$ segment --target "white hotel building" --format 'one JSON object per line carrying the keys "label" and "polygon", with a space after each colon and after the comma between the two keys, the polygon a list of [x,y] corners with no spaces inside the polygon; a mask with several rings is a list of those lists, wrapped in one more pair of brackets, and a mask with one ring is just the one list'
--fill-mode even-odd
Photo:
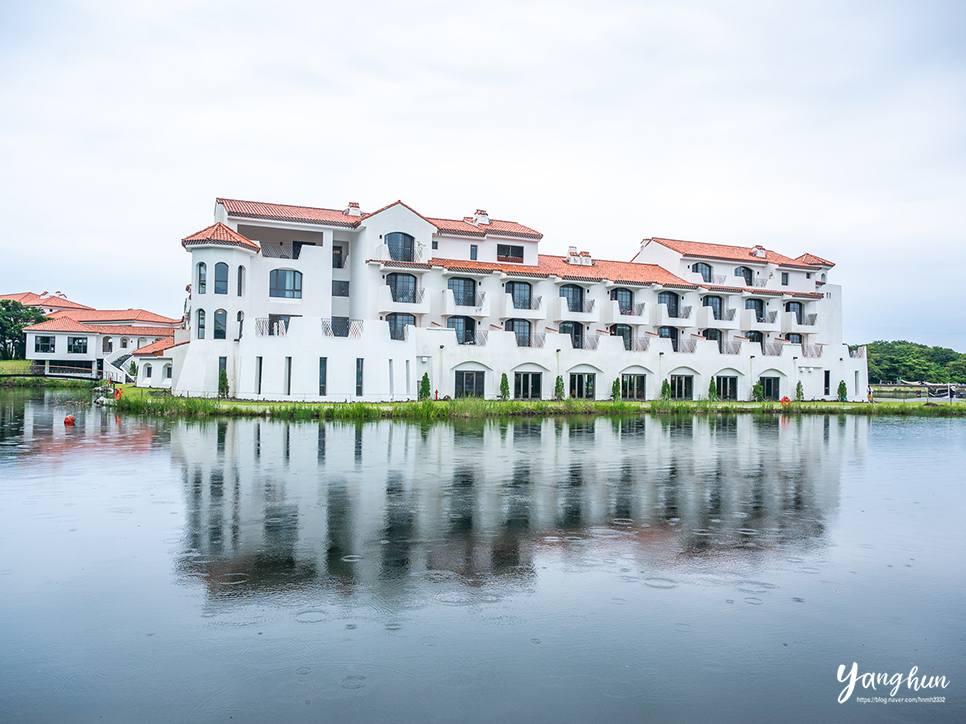
{"label": "white hotel building", "polygon": [[613,381],[620,378],[625,398],[654,399],[667,379],[676,399],[703,399],[713,380],[722,399],[750,400],[754,383],[762,381],[767,398],[793,397],[800,381],[807,399],[834,399],[840,381],[845,381],[850,399],[864,399],[868,371],[863,348],[852,350],[841,341],[841,287],[828,282],[833,263],[807,253],[793,259],[760,247],[750,248],[646,238],[631,262],[603,261],[572,247],[567,257],[539,254],[542,234],[522,224],[492,219],[482,210],[460,220],[429,218],[400,202],[364,214],[354,202],[339,210],[217,199],[214,225],[182,240],[192,259],[185,329],[176,331],[173,347],[150,350],[158,365],[172,364],[175,394],[215,396],[221,369],[226,370],[232,397],[260,400],[376,401],[416,399],[420,379],[427,373],[434,395],[499,397],[501,376],[507,374],[511,397],[552,399],[558,375],[569,397],[609,399]]}

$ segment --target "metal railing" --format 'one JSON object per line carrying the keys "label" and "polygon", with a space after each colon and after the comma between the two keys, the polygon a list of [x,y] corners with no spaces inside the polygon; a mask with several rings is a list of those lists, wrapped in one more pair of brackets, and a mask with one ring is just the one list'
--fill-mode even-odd
{"label": "metal railing", "polygon": [[566,296],[568,310],[573,313],[592,313],[595,307],[596,300],[587,300],[580,302]]}
{"label": "metal railing", "polygon": [[737,309],[731,308],[729,309],[725,309],[717,310],[714,316],[715,320],[723,320],[730,321],[734,320]]}
{"label": "metal railing", "polygon": [[271,320],[268,318],[255,318],[256,336],[286,336],[290,320],[286,319],[276,320]]}
{"label": "metal railing", "polygon": [[404,248],[386,244],[389,250],[390,258],[392,261],[403,262],[410,262],[417,263],[421,262],[423,255],[425,246],[422,244],[415,245],[411,252]]}
{"label": "metal railing", "polygon": [[820,346],[814,346],[810,345],[802,344],[802,353],[803,357],[810,358],[819,358],[822,356],[823,348]]}
{"label": "metal railing", "polygon": [[676,310],[668,309],[668,318],[686,319],[690,319],[692,311],[692,306],[683,306],[685,307],[680,307]]}
{"label": "metal railing", "polygon": [[850,358],[865,358],[865,347],[861,347],[856,349],[850,349],[849,352]]}
{"label": "metal railing", "polygon": [[291,258],[291,254],[286,252],[284,247],[281,243],[269,242],[260,242],[261,254],[264,258],[278,258],[287,259]]}
{"label": "metal railing", "polygon": [[710,276],[709,283],[713,283],[716,284],[721,285],[725,284],[727,277],[724,275],[714,275],[714,274]]}
{"label": "metal railing", "polygon": [[349,252],[346,247],[342,247],[343,250],[341,255],[333,254],[333,258],[332,269],[342,269],[346,268],[349,256]]}
{"label": "metal railing", "polygon": [[697,340],[692,338],[693,339],[684,339],[678,340],[677,352],[682,353],[695,353],[697,346]]}
{"label": "metal railing", "polygon": [[524,347],[543,348],[545,343],[546,333],[538,333],[527,336],[517,335],[516,340],[518,347]]}
{"label": "metal railing", "polygon": [[817,320],[817,314],[813,313],[814,314],[805,315],[802,320],[799,321],[799,324],[803,326],[814,326]]}
{"label": "metal railing", "polygon": [[519,300],[514,297],[510,297],[513,299],[513,309],[532,310],[540,310],[542,305],[542,295],[532,296],[529,301],[525,300]]}
{"label": "metal railing", "polygon": [[390,287],[393,302],[402,303],[421,304],[425,295],[425,288],[407,289],[399,289],[395,287]]}
{"label": "metal railing", "polygon": [[454,292],[454,297],[455,305],[458,306],[472,307],[479,308],[483,306],[485,299],[485,292],[482,292],[474,294]]}
{"label": "metal railing", "polygon": [[777,318],[777,311],[765,312],[757,312],[757,310],[753,310],[756,311],[755,318],[756,322],[762,324],[771,324],[775,322]]}
{"label": "metal railing", "polygon": [[724,341],[719,344],[719,352],[722,354],[727,354],[736,355],[741,353],[741,342],[730,342]]}
{"label": "metal railing", "polygon": [[649,348],[650,337],[640,337],[632,338],[630,349],[633,351],[646,352]]}
{"label": "metal railing", "polygon": [[762,343],[761,346],[763,355],[768,356],[780,356],[785,345],[781,343]]}
{"label": "metal railing", "polygon": [[767,280],[762,278],[753,278],[751,282],[748,286],[756,287],[758,288],[762,288],[766,286]]}
{"label": "metal railing", "polygon": [[484,346],[487,344],[488,336],[488,330],[482,331],[476,331],[474,337],[473,341],[468,343],[474,344],[478,346]]}
{"label": "metal railing", "polygon": [[573,349],[597,350],[599,345],[599,335],[587,335],[580,337],[571,337]]}
{"label": "metal railing", "polygon": [[321,325],[322,334],[327,337],[358,338],[362,336],[364,325],[363,320],[348,319],[342,318],[322,318]]}

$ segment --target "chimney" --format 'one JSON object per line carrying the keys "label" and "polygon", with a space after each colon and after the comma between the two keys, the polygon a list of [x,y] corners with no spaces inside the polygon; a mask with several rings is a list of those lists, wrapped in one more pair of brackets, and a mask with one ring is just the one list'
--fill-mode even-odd
{"label": "chimney", "polygon": [[361,213],[358,202],[349,202],[347,209],[344,210],[344,215],[351,216],[361,216]]}
{"label": "chimney", "polygon": [[751,254],[760,258],[766,258],[766,251],[763,246],[757,245],[752,249]]}
{"label": "chimney", "polygon": [[474,215],[473,219],[473,223],[477,225],[489,225],[490,223],[487,212],[482,209],[477,209]]}
{"label": "chimney", "polygon": [[589,252],[583,251],[578,252],[577,247],[570,245],[569,250],[568,263],[574,265],[593,266],[593,261]]}

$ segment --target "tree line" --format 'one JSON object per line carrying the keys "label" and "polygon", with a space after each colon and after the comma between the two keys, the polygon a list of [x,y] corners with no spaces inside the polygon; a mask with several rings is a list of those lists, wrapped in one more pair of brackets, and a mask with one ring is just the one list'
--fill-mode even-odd
{"label": "tree line", "polygon": [[0,300],[0,359],[6,360],[13,359],[24,359],[26,355],[24,327],[39,323],[46,320],[42,310],[38,308],[25,306],[19,302],[11,300]]}
{"label": "tree line", "polygon": [[869,379],[871,383],[895,382],[899,380],[950,383],[966,383],[966,354],[961,354],[951,349],[935,346],[931,346],[903,341],[875,341],[867,345]]}

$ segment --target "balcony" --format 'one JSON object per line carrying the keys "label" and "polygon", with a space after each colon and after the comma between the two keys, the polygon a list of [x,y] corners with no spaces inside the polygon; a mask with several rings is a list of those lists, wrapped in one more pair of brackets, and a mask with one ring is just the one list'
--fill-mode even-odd
{"label": "balcony", "polygon": [[700,329],[705,329],[712,328],[738,330],[737,309],[724,309],[720,310],[719,314],[715,315],[713,307],[707,306],[702,306],[697,309],[696,318],[696,326]]}
{"label": "balcony", "polygon": [[596,300],[586,300],[581,304],[571,304],[569,299],[562,297],[557,297],[553,299],[551,312],[553,320],[558,322],[569,321],[580,322],[586,324],[599,322],[599,314],[596,308]]}
{"label": "balcony", "polygon": [[859,347],[855,349],[849,349],[850,358],[859,359],[865,358],[866,354],[866,347]]}
{"label": "balcony", "polygon": [[805,358],[822,358],[823,346],[802,344],[802,356]]}
{"label": "balcony", "polygon": [[603,303],[601,318],[601,323],[608,325],[616,324],[637,325],[644,325],[648,324],[648,320],[644,317],[645,307],[645,303],[641,302],[630,308],[621,308],[617,300],[608,300]]}
{"label": "balcony", "polygon": [[677,348],[675,351],[679,353],[692,354],[696,352],[698,339],[692,338],[688,339],[678,339]]}
{"label": "balcony", "polygon": [[288,317],[270,317],[268,318],[255,318],[255,330],[256,336],[287,336],[291,319]]}
{"label": "balcony", "polygon": [[676,327],[686,327],[694,325],[686,321],[692,318],[692,306],[679,306],[677,310],[669,310],[667,304],[657,304],[652,307],[651,314],[651,325],[655,327],[661,327],[665,326]]}
{"label": "balcony", "polygon": [[782,317],[782,325],[781,330],[783,334],[792,333],[797,333],[801,334],[808,333],[814,333],[818,314],[811,314],[803,315],[800,322],[795,312],[783,312]]}
{"label": "balcony", "polygon": [[429,313],[430,309],[429,299],[424,288],[420,288],[405,290],[400,289],[394,294],[392,288],[387,285],[383,285],[378,288],[377,297],[378,312],[382,314],[397,313],[404,313],[416,315]]}
{"label": "balcony", "polygon": [[538,333],[527,336],[516,335],[516,343],[518,347],[524,347],[543,348],[545,344],[546,334],[544,333]]}
{"label": "balcony", "polygon": [[323,318],[321,321],[321,330],[324,337],[360,338],[362,335],[364,325],[362,320],[356,320],[341,318]]}
{"label": "balcony", "polygon": [[533,296],[527,301],[523,302],[515,301],[512,295],[504,293],[502,302],[497,306],[500,306],[499,313],[499,318],[504,320],[514,318],[535,321],[541,320],[545,318],[545,311],[543,307],[543,300],[542,296]]}
{"label": "balcony", "polygon": [[490,316],[490,305],[485,292],[480,292],[473,295],[457,295],[453,290],[447,289],[442,291],[442,316],[446,317],[453,316],[465,316],[480,319]]}
{"label": "balcony", "polygon": [[738,355],[741,353],[742,343],[739,341],[731,341],[733,342],[722,341],[719,345],[719,351],[721,354]]}
{"label": "balcony", "polygon": [[761,343],[762,354],[766,356],[781,356],[784,345],[783,343],[766,343]]}
{"label": "balcony", "polygon": [[573,349],[593,350],[597,350],[599,346],[599,335],[587,335],[577,338],[571,337],[571,341]]}
{"label": "balcony", "polygon": [[777,312],[772,311],[757,315],[756,310],[750,309],[741,310],[740,330],[746,331],[779,332],[780,325],[777,319]]}

